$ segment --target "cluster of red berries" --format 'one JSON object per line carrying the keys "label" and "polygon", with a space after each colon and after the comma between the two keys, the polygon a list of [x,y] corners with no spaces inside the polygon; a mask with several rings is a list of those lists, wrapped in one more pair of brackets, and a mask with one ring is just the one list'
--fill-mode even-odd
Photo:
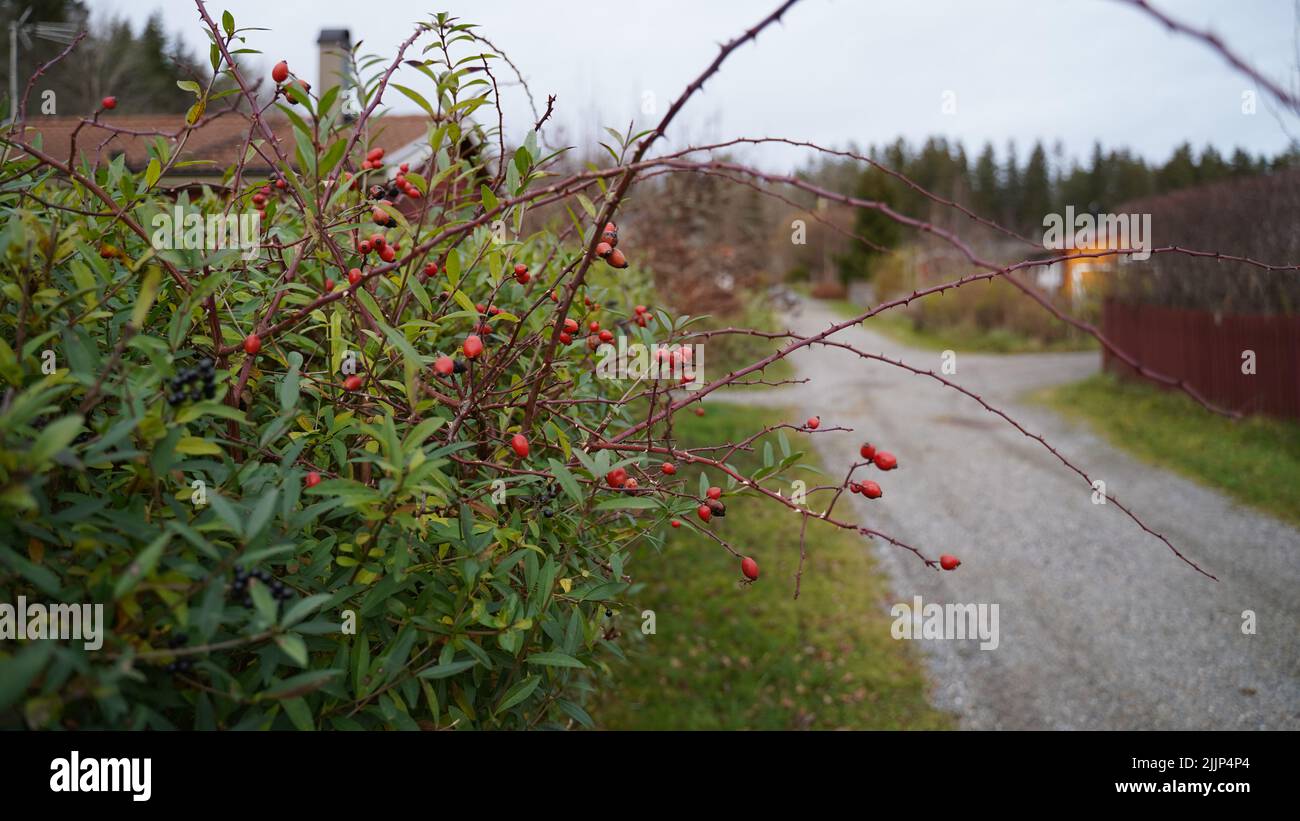
{"label": "cluster of red berries", "polygon": [[[382,233],[375,232],[370,237],[359,241],[356,247],[357,252],[363,257],[375,252],[384,263],[391,263],[396,259],[396,255],[400,250],[400,245],[396,243],[390,243]],[[376,208],[374,216],[376,222],[383,225],[389,216],[381,208]],[[354,280],[349,272],[350,283],[355,284],[360,280],[361,272],[357,269],[352,269],[357,272]]]}
{"label": "cluster of red berries", "polygon": [[623,252],[616,247],[618,242],[618,230],[616,224],[608,221],[602,233],[601,240],[594,249],[597,256],[603,259],[612,267],[619,269],[628,268],[628,262]]}
{"label": "cluster of red berries", "polygon": [[706,498],[697,509],[697,514],[702,521],[707,522],[715,516],[721,518],[726,516],[726,507],[721,501],[722,489],[713,485],[706,490]]}
{"label": "cluster of red berries", "polygon": [[[290,75],[290,71],[287,62],[283,60],[275,64],[272,70],[271,74],[273,81],[278,85],[277,94],[284,92],[283,85]],[[310,92],[311,86],[307,81],[299,78],[295,81],[300,90],[305,94]],[[298,101],[286,93],[285,96],[287,101],[292,105],[296,105]]]}
{"label": "cluster of red berries", "polygon": [[531,275],[527,266],[521,263],[514,266],[513,273],[515,280],[521,285],[526,284],[530,281]]}
{"label": "cluster of red berries", "polygon": [[402,163],[399,167],[399,172],[395,177],[393,181],[394,187],[411,199],[419,199],[422,195],[418,187],[407,179],[406,175],[409,171],[409,163]]}
{"label": "cluster of red berries", "polygon": [[[859,450],[862,458],[875,465],[878,469],[886,471],[897,468],[897,459],[893,454],[887,451],[878,451],[871,443],[864,443]],[[863,495],[870,499],[876,499],[882,496],[883,492],[879,484],[873,481],[859,482],[850,482],[849,487],[850,492]]]}
{"label": "cluster of red berries", "polygon": [[638,489],[639,485],[638,480],[634,477],[630,477],[625,468],[619,467],[607,472],[606,477],[606,482],[611,488],[629,491],[634,491]]}
{"label": "cluster of red berries", "polygon": [[[864,443],[859,450],[862,458],[882,471],[887,471],[896,469],[898,465],[897,459],[891,452],[880,450],[870,443]],[[873,481],[850,482],[849,489],[852,493],[863,495],[870,499],[876,499],[882,496],[883,492],[879,484]],[[957,557],[949,554],[940,555],[939,563],[943,570],[955,570],[961,563]]]}
{"label": "cluster of red berries", "polygon": [[270,197],[285,189],[287,184],[284,178],[277,174],[272,174],[267,183],[257,187],[251,198],[251,202],[256,209],[260,220],[266,218],[266,207]]}

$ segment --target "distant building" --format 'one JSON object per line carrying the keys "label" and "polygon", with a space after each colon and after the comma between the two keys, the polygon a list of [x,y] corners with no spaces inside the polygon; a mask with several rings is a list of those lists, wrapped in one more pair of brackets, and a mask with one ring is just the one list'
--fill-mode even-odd
{"label": "distant building", "polygon": [[[210,118],[187,131],[184,114],[121,115],[102,111],[96,124],[81,116],[29,116],[24,139],[31,142],[38,133],[44,151],[60,159],[101,167],[120,158],[133,173],[145,170],[151,160],[150,148],[160,139],[166,142],[169,152],[181,152],[159,183],[163,188],[181,188],[206,184],[216,187],[225,184],[224,175],[247,152],[251,123],[243,114],[232,112]],[[384,179],[391,180],[403,162],[416,170],[432,158],[429,137],[435,121],[426,115],[387,115],[368,120],[368,146],[384,148]],[[332,86],[343,85],[340,106],[347,106],[346,93],[352,85],[351,35],[347,29],[322,29],[318,38],[320,88],[312,92],[323,92]],[[296,145],[290,120],[272,108],[265,120],[285,154],[293,157]],[[270,149],[249,156],[243,167],[246,180],[261,181],[275,170]],[[463,153],[477,152],[480,144],[471,136],[462,143]],[[261,133],[253,131],[253,139],[262,139]]]}

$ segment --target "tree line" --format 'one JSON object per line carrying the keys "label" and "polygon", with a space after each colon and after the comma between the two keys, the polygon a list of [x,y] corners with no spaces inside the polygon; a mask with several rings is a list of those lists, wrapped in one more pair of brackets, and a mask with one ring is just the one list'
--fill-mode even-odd
{"label": "tree line", "polygon": [[[972,162],[961,142],[933,136],[916,148],[901,138],[885,146],[871,146],[865,154],[937,195],[965,204],[976,213],[1030,237],[1041,235],[1043,217],[1072,205],[1076,211],[1113,212],[1122,204],[1135,199],[1235,177],[1250,177],[1300,165],[1300,145],[1295,144],[1275,156],[1252,155],[1239,147],[1228,156],[1209,145],[1198,151],[1189,143],[1181,144],[1164,163],[1150,162],[1126,148],[1105,149],[1095,142],[1088,162],[1067,162],[1060,142],[1049,151],[1041,141],[1035,143],[1023,161],[1013,140],[1000,155],[991,143],[986,143]],[[878,169],[853,160],[834,160],[805,168],[800,174],[824,185],[887,204],[909,215],[950,222],[961,216],[939,207],[906,183]],[[859,210],[855,220],[854,233],[884,248],[896,247],[904,238],[903,228],[874,210]],[[880,252],[858,241],[840,259],[841,274],[849,279],[869,276],[872,258]]]}
{"label": "tree line", "polygon": [[[26,23],[68,23],[89,33],[77,49],[40,79],[28,104],[29,117],[43,113],[62,115],[83,115],[92,113],[105,95],[118,96],[118,113],[184,113],[193,102],[193,94],[176,86],[177,81],[194,79],[210,72],[175,38],[169,36],[157,11],[137,31],[123,18],[92,20],[88,6],[80,0],[0,0],[0,30],[7,42],[9,25],[31,7]],[[29,46],[20,43],[18,54],[18,89],[21,97],[33,72],[61,52],[66,44],[31,35]],[[13,111],[9,96],[9,54],[0,63],[0,90],[6,99],[6,114]],[[43,112],[41,106],[43,91],[54,90],[55,111]]]}

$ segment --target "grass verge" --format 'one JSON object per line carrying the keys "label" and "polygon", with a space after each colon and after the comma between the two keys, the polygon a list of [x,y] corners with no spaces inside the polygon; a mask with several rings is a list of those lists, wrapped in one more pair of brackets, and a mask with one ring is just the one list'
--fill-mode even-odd
{"label": "grass verge", "polygon": [[[633,568],[644,588],[635,601],[640,608],[656,611],[656,634],[642,637],[636,612],[621,617],[629,660],[614,667],[614,676],[590,710],[598,726],[608,729],[939,729],[953,727],[952,717],[929,706],[918,649],[890,637],[889,592],[863,538],[814,522],[809,525],[808,553],[800,599],[792,600],[798,557],[799,517],[766,499],[724,497],[728,516],[713,521],[716,532],[759,562],[762,576],[756,583],[741,588],[738,562],[714,542],[685,527],[673,531],[661,556],[641,555]],[[689,445],[739,440],[761,426],[784,418],[781,412],[713,402],[704,417],[686,416],[677,425],[677,434]],[[731,461],[743,471],[757,467],[757,459],[740,455]],[[696,471],[683,468],[693,489]]]}
{"label": "grass verge", "polygon": [[1300,525],[1300,423],[1257,417],[1235,422],[1208,412],[1184,395],[1102,373],[1083,381],[1035,393],[1034,398],[1069,416],[1085,420],[1112,443],[1149,462],[1164,467],[1229,494],[1238,501],[1274,515],[1294,525]]}
{"label": "grass verge", "polygon": [[[965,325],[920,328],[899,308],[873,316],[864,327],[878,332],[904,345],[930,351],[956,350],[977,353],[1022,353],[1075,351],[1096,349],[1096,342],[1090,337],[1081,341],[1065,340],[1049,343],[1006,329],[983,330]],[[820,300],[837,315],[847,318],[861,314],[866,309],[843,299]]]}

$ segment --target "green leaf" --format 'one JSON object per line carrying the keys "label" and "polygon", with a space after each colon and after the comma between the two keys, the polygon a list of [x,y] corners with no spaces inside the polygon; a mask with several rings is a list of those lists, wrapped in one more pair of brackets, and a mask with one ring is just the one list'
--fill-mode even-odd
{"label": "green leaf", "polygon": [[273,597],[268,586],[257,579],[249,580],[248,586],[249,594],[253,601],[256,612],[263,622],[267,624],[274,624],[277,608],[277,603]]}
{"label": "green leaf", "polygon": [[557,460],[552,458],[549,462],[549,468],[563,490],[577,503],[581,503],[583,499],[581,487],[569,469]]}
{"label": "green leaf", "polygon": [[285,699],[298,697],[314,691],[324,686],[333,678],[339,675],[344,671],[337,669],[327,669],[306,672],[292,677],[279,683],[274,687],[258,695],[257,700],[274,699]]}
{"label": "green leaf", "polygon": [[595,510],[628,509],[647,509],[660,507],[661,503],[650,497],[627,496],[607,499],[595,506]]}
{"label": "green leaf", "polygon": [[299,399],[300,391],[299,392],[300,370],[303,360],[301,353],[294,351],[289,354],[289,370],[279,388],[278,398],[282,411],[288,412],[295,407]]}
{"label": "green leaf", "polygon": [[550,651],[532,654],[526,659],[527,663],[555,667],[586,669],[586,664],[568,654]]}
{"label": "green leaf", "polygon": [[416,676],[426,679],[440,679],[450,677],[469,669],[478,664],[478,660],[471,659],[467,660],[456,661],[445,664],[437,664],[420,671]]}
{"label": "green leaf", "polygon": [[282,701],[282,705],[287,716],[298,730],[307,732],[315,730],[314,716],[305,699],[298,697]]}
{"label": "green leaf", "polygon": [[313,614],[328,601],[333,597],[328,594],[315,594],[295,602],[286,612],[280,622],[282,628],[289,628]]}
{"label": "green leaf", "polygon": [[505,711],[517,705],[527,699],[536,689],[541,681],[541,676],[532,675],[517,682],[504,694],[501,702],[496,709],[497,713]]}
{"label": "green leaf", "polygon": [[153,572],[171,536],[171,532],[165,532],[156,538],[130,562],[115,584],[114,591],[114,598],[119,599],[134,589],[141,580]]}
{"label": "green leaf", "polygon": [[595,724],[590,715],[580,706],[573,702],[566,699],[558,699],[555,704],[565,713],[585,727],[589,728],[594,728]]}
{"label": "green leaf", "polygon": [[61,584],[57,575],[48,568],[38,565],[4,545],[0,545],[0,562],[14,571],[25,577],[39,589],[48,595],[57,597],[61,589]]}
{"label": "green leaf", "polygon": [[144,327],[146,319],[161,286],[161,268],[152,265],[146,272],[132,312],[131,321],[132,326],[138,329]]}
{"label": "green leaf", "polygon": [[308,663],[308,653],[304,640],[296,634],[282,634],[275,637],[275,644],[291,659],[301,667],[306,667]]}
{"label": "green leaf", "polygon": [[156,157],[150,159],[150,161],[147,167],[145,176],[146,188],[152,188],[161,176],[161,165]]}
{"label": "green leaf", "polygon": [[84,418],[79,414],[73,414],[46,425],[33,444],[27,458],[31,467],[39,467],[68,446],[84,428]]}
{"label": "green leaf", "polygon": [[605,601],[611,599],[624,592],[631,586],[626,583],[610,581],[597,584],[579,591],[574,591],[573,596],[580,601]]}
{"label": "green leaf", "polygon": [[13,656],[0,661],[0,710],[6,710],[26,692],[28,686],[45,666],[57,644],[51,641],[36,641],[18,649]]}

